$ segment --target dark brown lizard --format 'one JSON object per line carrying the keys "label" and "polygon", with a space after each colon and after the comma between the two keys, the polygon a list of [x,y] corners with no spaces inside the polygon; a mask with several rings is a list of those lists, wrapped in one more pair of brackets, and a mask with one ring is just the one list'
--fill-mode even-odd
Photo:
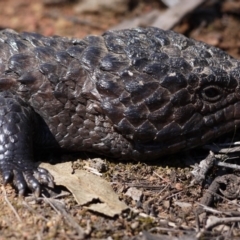
{"label": "dark brown lizard", "polygon": [[206,44],[185,37],[171,31],[164,31],[156,28],[136,29],[106,32],[101,36],[88,36],[82,40],[57,37],[46,37],[33,33],[19,33],[9,30],[0,31],[0,136],[0,167],[5,184],[12,181],[22,195],[27,187],[39,195],[41,184],[47,184],[53,180],[45,169],[36,169],[33,165],[34,151],[41,149],[61,148],[71,151],[87,151],[121,159],[134,159],[144,161],[201,145],[227,132],[233,131],[235,127],[240,125],[240,63],[222,51]]}

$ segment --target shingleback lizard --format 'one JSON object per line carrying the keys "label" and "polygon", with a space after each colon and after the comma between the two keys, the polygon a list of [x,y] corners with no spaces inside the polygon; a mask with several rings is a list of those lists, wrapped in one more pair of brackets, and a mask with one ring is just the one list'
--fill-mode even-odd
{"label": "shingleback lizard", "polygon": [[47,37],[34,33],[17,33],[11,30],[0,30],[0,168],[4,183],[13,182],[21,195],[28,188],[39,195],[41,184],[47,184],[53,180],[46,170],[33,167],[33,152],[42,149],[61,148],[70,151],[87,151],[121,159],[133,159],[145,161],[200,145],[227,132],[233,131],[235,127],[240,125],[240,61],[234,59],[222,51],[207,44],[190,39],[171,31],[165,31],[155,28],[138,28],[130,30],[109,31],[100,36],[89,36],[81,40],[58,37]]}

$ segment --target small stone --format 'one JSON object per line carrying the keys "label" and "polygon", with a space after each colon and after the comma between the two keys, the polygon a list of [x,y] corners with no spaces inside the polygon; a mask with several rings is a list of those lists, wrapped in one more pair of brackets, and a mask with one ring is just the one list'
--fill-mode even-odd
{"label": "small stone", "polygon": [[131,229],[135,230],[133,229],[135,229],[139,226],[139,222],[135,222],[131,224]]}
{"label": "small stone", "polygon": [[132,199],[136,201],[140,201],[141,198],[143,193],[141,192],[143,191],[136,189],[138,188],[133,187],[130,187],[125,194],[128,196],[130,196]]}

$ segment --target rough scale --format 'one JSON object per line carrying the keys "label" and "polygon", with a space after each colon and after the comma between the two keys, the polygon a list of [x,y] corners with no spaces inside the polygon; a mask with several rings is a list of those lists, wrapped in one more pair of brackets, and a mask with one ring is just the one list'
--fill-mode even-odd
{"label": "rough scale", "polygon": [[145,161],[200,145],[227,132],[233,131],[235,127],[240,125],[240,63],[222,51],[206,44],[189,39],[179,34],[154,28],[138,29],[107,32],[101,36],[88,36],[82,40],[57,37],[47,37],[32,33],[19,34],[11,30],[0,31],[0,167],[5,184],[12,181],[22,195],[27,187],[39,195],[41,184],[49,184],[53,180],[46,170],[33,168],[33,152],[42,149],[60,148],[72,151],[89,151],[116,158],[141,160]]}

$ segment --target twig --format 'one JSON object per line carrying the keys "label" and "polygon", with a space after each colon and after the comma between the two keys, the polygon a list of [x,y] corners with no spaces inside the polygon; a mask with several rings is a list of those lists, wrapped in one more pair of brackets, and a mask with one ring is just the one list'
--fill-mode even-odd
{"label": "twig", "polygon": [[52,197],[54,199],[55,199],[67,196],[71,195],[72,194],[68,192],[65,192],[61,193],[57,195]]}
{"label": "twig", "polygon": [[189,230],[191,231],[187,230],[184,230],[180,229],[182,230],[178,229],[169,228],[161,227],[154,227],[150,229],[149,228],[149,232],[162,231],[173,232],[177,232],[177,233],[181,232],[181,233],[185,232],[190,233],[190,232],[195,233],[194,229],[193,231]]}
{"label": "twig", "polygon": [[220,184],[217,180],[217,178],[215,178],[213,182],[211,184],[208,189],[205,193],[200,202],[200,204],[208,206],[212,203],[213,199],[213,194],[218,192],[217,191],[219,190]]}
{"label": "twig", "polygon": [[83,168],[94,174],[98,176],[102,176],[104,174],[101,173],[96,169],[92,167],[84,166]]}
{"label": "twig", "polygon": [[238,212],[234,213],[236,212],[230,212],[220,211],[210,207],[202,204],[200,202],[199,204],[205,211],[210,212],[214,214],[223,214],[228,216],[232,216],[234,215],[240,217],[240,213]]}
{"label": "twig", "polygon": [[[161,186],[150,186],[150,184],[139,184],[131,183],[133,184],[129,183],[126,183],[126,186],[130,187],[143,188],[146,190],[162,190],[162,184]],[[167,185],[165,186],[167,186],[171,185],[169,184]],[[162,183],[158,184],[160,185]]]}
{"label": "twig", "polygon": [[160,12],[161,11],[155,10],[152,11],[146,14],[141,15],[141,16],[126,20],[125,20],[119,24],[118,24],[111,28],[111,30],[119,30],[129,28],[133,28],[141,26],[144,27],[148,26],[159,16]]}
{"label": "twig", "polygon": [[179,191],[167,197],[166,199],[169,199],[183,192],[184,191],[185,191],[185,189],[183,190],[176,190]]}
{"label": "twig", "polygon": [[201,200],[199,205],[200,205],[196,210],[196,214],[198,215],[202,213],[204,210],[201,206],[201,205],[205,206],[209,206],[212,203],[213,199],[214,196],[218,196],[225,200],[230,201],[227,198],[218,194],[217,193],[218,189],[220,192],[220,185],[221,183],[228,184],[225,191],[221,191],[222,194],[230,198],[237,198],[239,194],[239,191],[237,190],[233,193],[235,194],[230,195],[230,193],[228,193],[227,188],[229,184],[229,179],[230,181],[232,177],[237,178],[233,180],[237,185],[237,186],[240,185],[236,183],[238,183],[238,178],[234,175],[230,174],[226,175],[225,175],[217,177],[214,180],[211,184],[210,186],[203,196]]}
{"label": "twig", "polygon": [[221,143],[217,145],[220,147],[227,147],[236,146],[240,146],[240,142],[238,141],[234,142],[228,143]]}
{"label": "twig", "polygon": [[217,153],[233,153],[240,152],[240,148],[238,145],[237,147],[225,148],[224,148],[218,151],[220,152]]}
{"label": "twig", "polygon": [[18,221],[21,222],[22,222],[22,221],[16,210],[13,206],[8,199],[5,188],[6,187],[2,186],[2,190],[5,201],[8,205],[15,215]]}
{"label": "twig", "polygon": [[230,168],[238,170],[240,170],[240,165],[227,163],[225,162],[220,161],[216,161],[216,165],[218,166],[227,167],[225,168]]}
{"label": "twig", "polygon": [[168,180],[168,181],[164,179],[164,178],[154,171],[153,172],[154,176],[155,175],[165,182],[169,184],[170,180]]}
{"label": "twig", "polygon": [[214,154],[211,150],[209,154],[204,160],[201,161],[199,165],[195,165],[193,166],[193,170],[190,172],[194,175],[194,179],[192,183],[193,184],[200,183],[204,180],[206,175],[210,168],[212,168],[215,163],[216,159]]}
{"label": "twig", "polygon": [[[29,212],[31,212],[35,217],[37,213],[36,212],[29,204],[27,204],[29,203],[24,200],[22,203],[24,207],[26,207]],[[50,220],[48,219],[43,216],[39,214],[39,215],[43,221],[44,220],[46,222]]]}
{"label": "twig", "polygon": [[205,2],[207,0],[182,0],[177,4],[167,10],[160,16],[155,20],[151,26],[161,28],[165,30],[171,29],[173,27],[186,15]]}
{"label": "twig", "polygon": [[62,16],[62,15],[60,16],[59,13],[57,13],[49,12],[44,14],[46,15],[44,16],[49,17],[53,19],[59,19],[60,17],[63,18],[67,21],[71,22],[75,24],[84,25],[90,26],[90,27],[98,29],[103,30],[103,29],[99,23],[94,23],[93,21],[89,21],[85,19],[77,18],[79,17],[69,16]]}
{"label": "twig", "polygon": [[[211,192],[212,195],[213,193],[213,195],[222,199],[228,202],[228,203],[238,207],[239,208],[240,208],[240,204],[238,204],[221,195],[217,193]],[[209,191],[208,189],[207,191]]]}
{"label": "twig", "polygon": [[85,239],[86,235],[85,237],[86,233],[85,234],[84,229],[80,227],[72,217],[72,216],[68,214],[63,205],[60,201],[54,199],[46,198],[43,194],[44,198],[43,199],[53,207],[53,208],[56,212],[64,217],[65,221],[69,226],[74,228],[77,231],[78,235],[78,239]]}
{"label": "twig", "polygon": [[216,145],[217,144],[208,144],[203,146],[203,149],[207,149],[213,151],[215,153],[222,153],[224,154],[229,153],[233,153],[240,152],[240,142],[239,142],[235,141],[237,142],[232,142],[220,144]]}
{"label": "twig", "polygon": [[240,217],[230,217],[228,218],[219,218],[214,220],[210,223],[205,226],[205,230],[209,230],[213,228],[214,227],[219,226],[217,225],[223,224],[235,222],[240,222]]}
{"label": "twig", "polygon": [[58,215],[61,215],[61,212],[59,211],[58,210],[53,203],[54,202],[49,200],[51,199],[47,198],[43,193],[43,200],[49,204],[56,212]]}

